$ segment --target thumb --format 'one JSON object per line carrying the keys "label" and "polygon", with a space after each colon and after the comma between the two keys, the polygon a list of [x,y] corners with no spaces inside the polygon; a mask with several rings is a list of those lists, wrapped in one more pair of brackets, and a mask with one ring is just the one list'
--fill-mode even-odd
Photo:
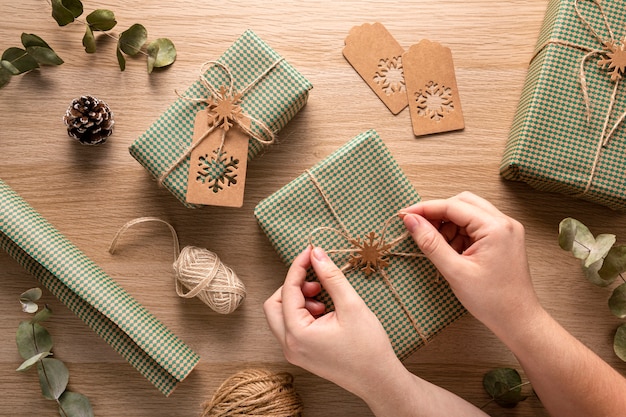
{"label": "thumb", "polygon": [[416,243],[425,256],[430,259],[437,268],[445,276],[452,276],[453,269],[459,260],[459,254],[453,249],[439,232],[430,222],[420,215],[410,213],[405,215],[403,219],[405,226],[408,230]]}
{"label": "thumb", "polygon": [[332,299],[337,309],[354,299],[362,300],[348,281],[343,273],[328,256],[323,249],[316,247],[312,250],[311,258],[311,262],[314,270],[322,286],[328,293]]}

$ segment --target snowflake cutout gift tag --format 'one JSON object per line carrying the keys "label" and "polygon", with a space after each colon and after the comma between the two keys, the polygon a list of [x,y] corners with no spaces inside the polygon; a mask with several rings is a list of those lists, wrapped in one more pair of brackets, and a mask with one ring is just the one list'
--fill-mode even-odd
{"label": "snowflake cutout gift tag", "polygon": [[353,27],[346,38],[343,54],[346,59],[394,115],[399,113],[408,105],[403,71],[402,56],[404,49],[380,22]]}
{"label": "snowflake cutout gift tag", "polygon": [[439,44],[428,40],[423,40],[412,46],[402,56],[405,73],[406,90],[409,102],[409,108],[414,134],[420,136],[454,130],[464,129],[464,120],[456,80],[451,50]]}

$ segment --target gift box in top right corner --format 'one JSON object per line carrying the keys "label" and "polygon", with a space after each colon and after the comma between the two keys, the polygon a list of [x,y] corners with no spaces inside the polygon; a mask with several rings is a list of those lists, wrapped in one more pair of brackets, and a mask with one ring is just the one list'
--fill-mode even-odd
{"label": "gift box in top right corner", "polygon": [[526,80],[500,168],[501,175],[506,179],[522,181],[541,191],[558,192],[601,204],[617,210],[626,210],[626,94],[626,6],[623,0],[607,0],[600,2],[589,0],[550,0],[534,54],[530,63]]}

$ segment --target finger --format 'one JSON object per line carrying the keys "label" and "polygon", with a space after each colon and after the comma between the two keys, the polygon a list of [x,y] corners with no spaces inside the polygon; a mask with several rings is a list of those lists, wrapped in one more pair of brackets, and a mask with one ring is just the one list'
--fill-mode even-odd
{"label": "finger", "polygon": [[311,263],[322,286],[328,293],[334,303],[336,310],[340,310],[344,306],[356,299],[362,300],[340,270],[322,249],[317,247],[312,250]]}
{"label": "finger", "polygon": [[311,264],[310,259],[311,248],[307,247],[299,256],[295,258],[288,272],[281,291],[282,309],[286,329],[300,327],[310,323],[313,318],[305,307],[305,297],[302,291],[302,288],[305,281],[307,270]]}
{"label": "finger", "polygon": [[282,287],[281,287],[275,291],[273,295],[268,298],[263,305],[263,308],[265,316],[271,331],[278,340],[283,340],[285,335],[284,318],[281,297]]}
{"label": "finger", "polygon": [[414,205],[402,211],[402,213],[409,213],[416,214],[430,221],[434,220],[452,222],[461,228],[465,228],[468,235],[472,236],[472,233],[491,223],[493,218],[492,214],[470,203],[461,200],[457,198],[452,198],[445,200],[432,200]]}
{"label": "finger", "polygon": [[326,310],[326,308],[325,304],[317,300],[313,299],[306,299],[305,302],[305,307],[309,312],[312,316],[317,317],[324,314]]}
{"label": "finger", "polygon": [[305,281],[303,284],[302,288],[302,292],[305,297],[309,298],[316,297],[321,291],[321,286],[319,282],[315,281]]}
{"label": "finger", "polygon": [[501,216],[504,214],[487,200],[471,192],[465,191],[453,197],[479,208],[495,216]]}

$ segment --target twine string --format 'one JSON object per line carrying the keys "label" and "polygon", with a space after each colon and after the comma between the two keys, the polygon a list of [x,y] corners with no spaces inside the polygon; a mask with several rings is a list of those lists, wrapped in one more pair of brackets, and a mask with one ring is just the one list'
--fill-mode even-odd
{"label": "twine string", "polygon": [[[218,61],[208,61],[201,65],[199,80],[209,93],[209,97],[188,97],[180,94],[176,91],[178,97],[189,102],[210,104],[211,99],[222,99],[229,97],[233,97],[235,79],[228,67]],[[241,112],[240,117],[235,117],[231,119],[244,133],[262,145],[272,145],[275,141],[275,133],[262,121],[253,117],[247,113]],[[227,122],[224,121],[212,123],[196,142],[188,146],[184,151],[157,179],[157,183],[161,186],[169,175],[212,133]],[[228,88],[223,90],[226,97],[212,84],[205,74],[205,68],[208,66],[216,66],[222,69],[226,74],[228,80]],[[285,59],[282,57],[276,60],[241,91],[238,96],[242,98]],[[218,150],[218,155],[222,153],[227,135],[228,128],[224,127],[222,130],[221,141]],[[257,133],[252,130],[253,124],[259,128],[261,133]],[[250,127],[243,121],[250,120]]]}
{"label": "twine string", "polygon": [[[611,116],[617,100],[617,94],[619,89],[621,78],[618,78],[615,82],[614,88],[609,101],[608,107],[596,150],[586,185],[583,191],[577,195],[578,197],[586,195],[591,188],[602,154],[603,149],[607,147],[614,134],[622,123],[626,118],[626,111],[618,117],[616,121],[610,129],[608,128]],[[606,55],[606,49],[594,49],[571,42],[558,39],[550,39],[542,44],[536,51],[530,60],[531,64],[543,50],[550,45],[559,45],[581,50],[586,53],[580,61],[579,70],[579,80],[585,106],[585,116],[587,123],[591,122],[592,114],[591,105],[585,67],[587,61],[598,55]],[[598,9],[603,20],[603,22],[609,36],[609,40],[605,40],[592,26],[584,16],[579,5],[579,0],[574,0],[574,8],[577,16],[583,24],[603,47],[616,43],[616,39],[610,25],[605,11],[601,3],[597,0],[590,0]]]}
{"label": "twine string", "polygon": [[[341,249],[331,249],[326,252],[330,254],[353,254],[362,250],[353,243],[357,241],[351,236],[319,182],[310,170],[306,170],[307,175],[327,206],[336,222],[340,225],[341,229],[325,226],[319,227],[314,229],[309,233],[308,240],[310,245],[314,247],[313,237],[317,232],[325,230],[333,232],[345,238],[347,242],[351,243],[353,247]],[[385,284],[389,289],[398,304],[416,332],[425,344],[428,344],[428,339],[406,305],[391,281],[385,269],[376,264],[375,267]],[[389,249],[383,250],[382,257],[392,256],[407,257],[425,257],[425,255],[415,252],[416,253],[394,252],[391,249],[409,236],[409,232],[407,231],[394,238],[389,242],[385,242],[385,236],[392,220],[396,218],[396,213],[384,222],[379,234],[380,235],[379,242]],[[352,262],[348,262],[340,268],[344,274],[357,268]]]}

